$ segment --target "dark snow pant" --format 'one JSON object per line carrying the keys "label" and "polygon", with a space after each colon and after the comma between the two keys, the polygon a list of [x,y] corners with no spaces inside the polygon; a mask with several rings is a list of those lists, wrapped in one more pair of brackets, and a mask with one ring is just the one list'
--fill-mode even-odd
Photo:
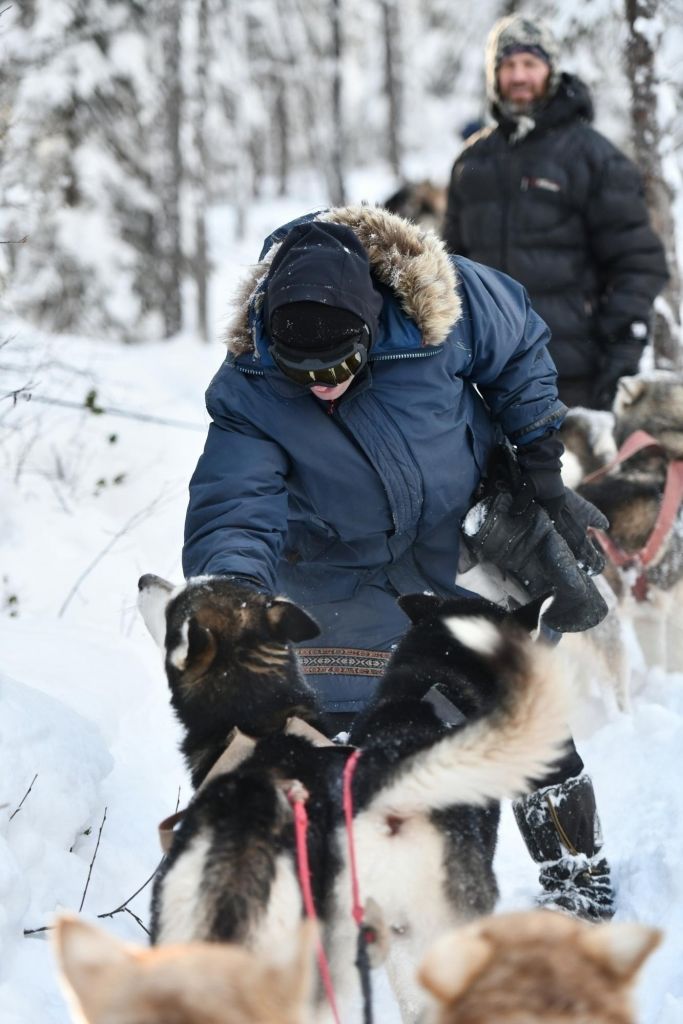
{"label": "dark snow pant", "polygon": [[566,751],[562,758],[557,761],[550,773],[539,780],[535,780],[535,789],[542,788],[548,786],[561,784],[570,778],[578,776],[583,770],[584,764],[574,744],[573,740],[569,740],[567,744]]}

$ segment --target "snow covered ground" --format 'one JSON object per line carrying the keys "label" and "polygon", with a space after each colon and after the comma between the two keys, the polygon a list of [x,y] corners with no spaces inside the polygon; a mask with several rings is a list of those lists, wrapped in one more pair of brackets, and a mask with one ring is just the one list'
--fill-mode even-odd
{"label": "snow covered ground", "polygon": [[[80,910],[90,920],[117,910],[151,876],[160,858],[155,825],[189,797],[189,783],[177,751],[178,731],[170,710],[160,659],[135,610],[137,576],[146,571],[180,580],[180,551],[187,482],[202,446],[206,422],[202,392],[224,355],[219,342],[204,347],[188,334],[168,343],[123,347],[83,338],[42,336],[6,313],[0,353],[0,394],[27,385],[34,398],[0,401],[0,1024],[66,1024],[67,1010],[58,989],[45,928],[59,909]],[[656,924],[666,931],[666,941],[647,964],[638,992],[642,1024],[683,1023],[683,785],[683,673],[667,675],[655,668],[643,673],[632,714],[609,718],[594,698],[579,747],[594,778],[618,895],[618,918]],[[216,269],[211,316],[219,332],[237,276],[257,254],[261,239],[271,228],[311,207],[310,192],[306,201],[271,201],[254,208],[248,238],[234,245],[230,211],[216,211],[212,224]],[[504,910],[532,905],[536,874],[506,807],[497,859]],[[128,940],[144,942],[148,913],[149,885],[125,907],[99,923]],[[174,421],[166,424],[42,403],[49,398],[80,405],[94,391],[89,404]],[[356,182],[357,195],[378,196],[372,182]]]}

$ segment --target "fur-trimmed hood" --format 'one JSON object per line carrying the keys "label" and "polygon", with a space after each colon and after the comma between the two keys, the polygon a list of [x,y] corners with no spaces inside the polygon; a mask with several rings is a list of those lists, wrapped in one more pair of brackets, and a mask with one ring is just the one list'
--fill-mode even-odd
{"label": "fur-trimmed hood", "polygon": [[[403,311],[419,327],[423,345],[438,345],[444,341],[461,314],[461,301],[457,291],[456,273],[443,243],[434,232],[423,230],[406,220],[381,208],[367,205],[353,205],[325,210],[306,219],[331,222],[351,228],[368,254],[371,271],[376,280],[393,292]],[[228,351],[236,356],[254,351],[253,319],[260,313],[271,263],[285,236],[298,221],[278,230],[266,240],[260,262],[254,266],[242,284],[235,299],[236,311],[225,334]]]}
{"label": "fur-trimmed hood", "polygon": [[549,97],[555,94],[560,81],[559,61],[560,57],[559,46],[549,27],[540,21],[534,21],[522,14],[513,14],[499,19],[492,28],[487,38],[485,52],[485,62],[487,97],[492,107],[501,106],[501,99],[498,81],[498,68],[505,53],[514,47],[541,52],[548,64],[550,72],[547,92]]}

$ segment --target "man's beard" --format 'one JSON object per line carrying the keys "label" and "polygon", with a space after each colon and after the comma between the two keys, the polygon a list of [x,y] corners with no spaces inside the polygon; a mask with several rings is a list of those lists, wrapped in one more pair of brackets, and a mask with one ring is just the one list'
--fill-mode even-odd
{"label": "man's beard", "polygon": [[503,101],[510,112],[517,114],[527,114],[531,113],[535,110],[538,103],[537,97],[530,100],[521,100],[511,99]]}
{"label": "man's beard", "polygon": [[534,117],[544,104],[547,97],[544,94],[528,100],[516,100],[512,98],[507,99],[501,98],[499,103],[499,107],[505,115],[513,119],[525,116]]}

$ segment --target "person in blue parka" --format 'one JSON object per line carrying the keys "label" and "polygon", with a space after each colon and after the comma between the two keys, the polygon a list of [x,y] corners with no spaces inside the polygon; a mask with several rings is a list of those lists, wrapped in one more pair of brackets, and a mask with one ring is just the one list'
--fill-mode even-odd
{"label": "person in blue parka", "polygon": [[[506,521],[526,561],[532,556],[540,517],[563,548],[577,578],[596,555],[584,532],[590,520],[570,510],[560,476],[561,445],[554,436],[566,411],[557,396],[555,367],[547,351],[548,329],[530,306],[524,289],[507,276],[458,256],[449,256],[437,236],[379,208],[362,205],[324,211],[282,226],[266,240],[258,263],[243,288],[229,332],[227,358],[209,386],[206,398],[211,420],[206,447],[191,481],[183,564],[186,576],[218,573],[288,597],[312,612],[322,634],[298,651],[303,670],[340,727],[366,705],[408,621],[396,602],[397,595],[427,591],[443,596],[456,595],[461,523],[474,502],[493,450],[501,440],[517,451],[517,486],[490,536],[487,556],[500,549],[503,562],[511,545],[497,536]],[[546,869],[546,895],[560,906],[559,891],[583,892],[565,908],[594,918],[612,912],[607,862],[600,856],[593,791],[574,748],[545,788],[561,791],[565,832],[577,839],[572,848],[531,850],[536,859],[558,861],[557,880]],[[560,629],[580,629],[597,622],[594,605],[574,598],[569,604],[577,620],[557,624]],[[558,587],[558,580],[538,579],[538,593]]]}

